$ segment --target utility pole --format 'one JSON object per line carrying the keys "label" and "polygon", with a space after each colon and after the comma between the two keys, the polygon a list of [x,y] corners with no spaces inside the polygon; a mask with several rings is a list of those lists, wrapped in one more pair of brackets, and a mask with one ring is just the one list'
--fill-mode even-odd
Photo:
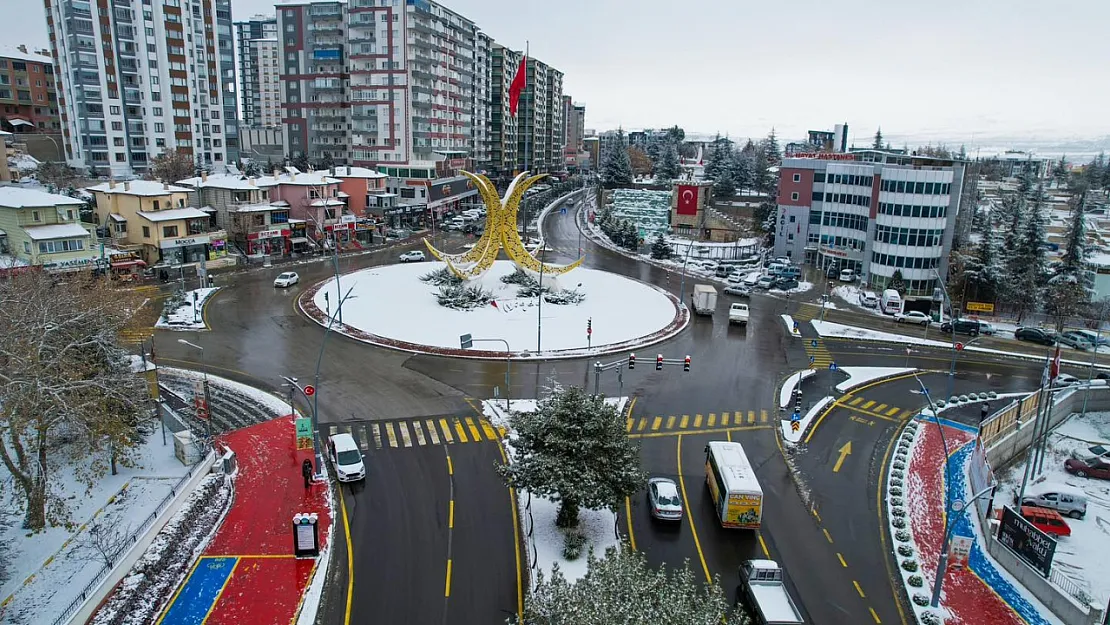
{"label": "utility pole", "polygon": [[[313,437],[313,447],[317,473],[321,471],[323,460],[319,440],[319,434],[318,403],[320,383],[320,371],[327,339],[331,333],[336,317],[340,315],[342,307],[347,299],[352,298],[351,293],[354,287],[350,287],[347,292],[338,302],[336,316],[329,316],[329,321],[322,339],[314,376],[314,386],[316,391],[312,396],[312,409],[311,413]],[[291,383],[296,384],[295,380]]]}

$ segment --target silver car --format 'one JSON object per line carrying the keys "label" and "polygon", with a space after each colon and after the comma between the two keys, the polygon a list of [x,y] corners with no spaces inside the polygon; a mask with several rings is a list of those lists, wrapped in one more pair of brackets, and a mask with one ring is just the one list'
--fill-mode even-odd
{"label": "silver car", "polygon": [[667,478],[653,478],[648,480],[648,499],[653,519],[671,521],[681,521],[683,514],[682,503],[676,483],[672,480]]}

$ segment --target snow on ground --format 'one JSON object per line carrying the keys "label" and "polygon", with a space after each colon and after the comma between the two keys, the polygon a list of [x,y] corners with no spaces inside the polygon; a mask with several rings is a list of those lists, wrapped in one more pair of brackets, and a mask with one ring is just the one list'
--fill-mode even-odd
{"label": "snow on ground", "polygon": [[[276,416],[290,415],[290,406],[288,400],[259,389],[220,376],[208,375],[209,385],[221,386],[236,394],[247,396],[264,406]],[[191,370],[163,366],[159,369],[170,371],[177,377],[183,377],[201,381],[204,377],[204,373]]]}
{"label": "snow on ground", "polygon": [[781,314],[780,316],[785,324],[788,332],[792,332],[793,336],[800,337],[800,332],[794,330],[796,323],[791,315],[785,314]]}
{"label": "snow on ground", "polygon": [[[1044,462],[1044,472],[1030,482],[1061,483],[1084,491],[1088,498],[1088,509],[1084,520],[1066,519],[1072,532],[1071,536],[1059,540],[1053,562],[1053,571],[1066,576],[1092,597],[1092,606],[1106,606],[1110,600],[1110,578],[1104,574],[1106,563],[1110,558],[1110,481],[1076,477],[1066,472],[1063,467],[1064,460],[1074,457],[1084,459],[1093,455],[1087,450],[1090,445],[1110,442],[1110,412],[1089,412],[1084,416],[1075,413],[1051,433]],[[1022,483],[1025,462],[1018,462],[1000,473],[995,499],[996,506],[1011,505]]]}
{"label": "snow on ground", "polygon": [[[459,349],[460,335],[471,334],[476,339],[505,339],[512,351],[518,353],[535,349],[537,337],[537,298],[517,298],[518,285],[501,283],[500,278],[514,272],[514,263],[498,260],[482,278],[471,281],[494,293],[496,305],[485,305],[469,311],[461,311],[439,306],[435,296],[438,287],[420,281],[419,277],[444,267],[442,263],[413,263],[368,268],[342,277],[342,290],[353,287],[352,296],[344,305],[343,320],[346,325],[384,338],[442,348]],[[542,305],[543,351],[587,349],[587,323],[592,319],[592,349],[630,341],[661,331],[674,321],[677,309],[671,299],[660,289],[604,271],[578,268],[554,280],[545,275],[545,285],[584,292],[585,300],[578,304],[556,305],[546,302]],[[325,294],[329,293],[334,304],[335,288],[330,281],[315,294],[315,303],[322,311],[326,310]],[[475,349],[502,352],[504,344],[497,342],[476,342]]]}
{"label": "snow on ground", "polygon": [[176,330],[190,330],[205,329],[203,310],[205,303],[220,287],[196,289],[186,292],[182,303],[173,310],[159,318],[156,324],[157,328]]}
{"label": "snow on ground", "polygon": [[[543,572],[549,580],[553,565],[557,563],[567,581],[573,583],[585,575],[587,568],[587,555],[591,549],[599,557],[603,556],[606,548],[618,546],[619,540],[615,531],[617,515],[609,510],[580,510],[579,529],[587,539],[580,557],[572,561],[563,558],[564,534],[555,524],[559,504],[542,497],[531,497],[526,490],[518,490],[517,494],[521,528],[525,536],[532,535],[530,541],[535,550],[525,549],[530,565]],[[503,428],[509,428],[509,416],[505,409],[505,401],[500,399],[491,399],[482,402],[483,413],[493,425]],[[535,411],[537,400],[533,399],[511,400],[510,405],[513,412],[527,413]],[[616,406],[618,414],[624,414],[627,397],[605,398],[606,403]],[[511,431],[505,445],[509,458],[513,456],[512,439],[514,435]]]}
{"label": "snow on ground", "polygon": [[801,370],[790,375],[783,384],[780,390],[780,408],[786,408],[789,404],[795,388],[800,382],[816,374],[814,369]]}
{"label": "snow on ground", "polygon": [[[188,470],[174,456],[173,437],[168,435],[163,446],[161,431],[156,429],[137,450],[136,468],[119,467],[118,475],[107,475],[97,480],[88,491],[75,475],[88,469],[71,464],[51,467],[55,492],[70,508],[71,518],[78,525],[72,531],[62,527],[50,527],[34,535],[20,528],[21,512],[9,496],[9,489],[13,488],[10,473],[0,464],[0,521],[10,514],[7,524],[0,523],[0,541],[10,549],[1,565],[9,577],[0,588],[0,604],[13,595],[10,603],[0,613],[3,622],[12,624],[49,622],[70,604],[101,569],[101,565],[88,555],[82,556],[79,546],[87,535],[90,524],[99,524],[126,535],[135,530],[171,491]],[[34,578],[24,585],[25,580],[33,574]]]}
{"label": "snow on ground", "polygon": [[780,425],[783,437],[787,441],[791,443],[796,443],[800,441],[811,421],[826,408],[827,405],[836,399],[830,396],[826,396],[817,402],[805,415],[801,417],[799,428],[796,432],[792,429],[790,418],[780,420]]}
{"label": "snow on ground", "polygon": [[836,386],[836,390],[842,393],[877,379],[895,376],[916,370],[912,368],[886,367],[840,367],[838,370],[848,375],[848,379],[840,383]]}

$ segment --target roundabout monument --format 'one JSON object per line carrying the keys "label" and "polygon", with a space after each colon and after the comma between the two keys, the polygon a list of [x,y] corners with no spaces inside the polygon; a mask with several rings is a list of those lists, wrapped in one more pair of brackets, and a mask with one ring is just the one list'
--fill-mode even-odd
{"label": "roundabout monument", "polygon": [[[632,350],[671,338],[685,328],[690,315],[674,296],[656,287],[612,273],[580,267],[583,257],[567,265],[546,265],[525,249],[516,228],[518,206],[527,187],[544,177],[521,174],[512,182],[504,199],[499,198],[492,183],[484,177],[464,172],[475,183],[487,209],[485,231],[473,247],[463,254],[448,254],[424,242],[438,263],[411,263],[373,267],[340,276],[342,290],[352,294],[343,306],[342,321],[334,320],[332,329],[357,340],[402,351],[468,358],[505,359],[506,350],[461,349],[459,340],[462,335],[507,342],[510,356],[540,359],[571,358]],[[335,304],[341,298],[334,278],[318,283],[300,295],[297,304],[305,314],[324,327],[336,313]],[[509,260],[498,260],[502,249]]]}

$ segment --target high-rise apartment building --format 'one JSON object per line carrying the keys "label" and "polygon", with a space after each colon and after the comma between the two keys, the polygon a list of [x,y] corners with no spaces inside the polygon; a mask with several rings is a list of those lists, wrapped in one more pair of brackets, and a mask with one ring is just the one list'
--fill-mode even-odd
{"label": "high-rise apartment building", "polygon": [[518,133],[518,118],[510,114],[509,103],[509,88],[520,64],[523,54],[494,42],[491,46],[491,55],[489,126],[490,168],[491,174],[501,177],[512,177],[518,161],[517,137]]}
{"label": "high-rise apartment building", "polygon": [[567,151],[580,152],[583,148],[583,140],[585,136],[585,106],[580,104],[574,104],[570,95],[563,95],[564,123],[564,144]]}
{"label": "high-rise apartment building", "polygon": [[526,64],[527,78],[526,86],[519,99],[515,118],[509,112],[509,88],[518,70],[522,54],[495,43],[491,48],[490,115],[489,133],[491,162],[490,170],[500,177],[510,177],[514,171],[527,170],[540,173],[563,171],[564,121],[562,87],[563,73],[534,58],[529,58]]}
{"label": "high-rise apartment building", "polygon": [[245,21],[235,22],[235,35],[239,66],[239,103],[241,107],[241,120],[244,127],[271,127],[281,123],[280,100],[278,93],[278,77],[280,72],[278,44],[278,29],[276,17],[257,15]]}
{"label": "high-rise apartment building", "polygon": [[49,50],[30,50],[24,45],[14,46],[0,46],[0,129],[14,133],[44,132],[49,133],[59,132],[60,124],[53,63]]}
{"label": "high-rise apartment building", "polygon": [[474,77],[472,115],[472,140],[471,155],[478,171],[487,171],[491,168],[490,138],[492,55],[493,40],[484,32],[478,31],[475,39],[473,73]]}
{"label": "high-rise apartment building", "polygon": [[84,0],[45,0],[48,30],[60,92],[59,99],[66,158],[70,164],[98,174],[125,176],[147,172],[154,157],[169,148],[188,155],[201,165],[221,172],[229,161],[237,160],[239,150],[232,22],[230,0],[166,0],[150,3],[140,0],[117,0],[95,3]]}

